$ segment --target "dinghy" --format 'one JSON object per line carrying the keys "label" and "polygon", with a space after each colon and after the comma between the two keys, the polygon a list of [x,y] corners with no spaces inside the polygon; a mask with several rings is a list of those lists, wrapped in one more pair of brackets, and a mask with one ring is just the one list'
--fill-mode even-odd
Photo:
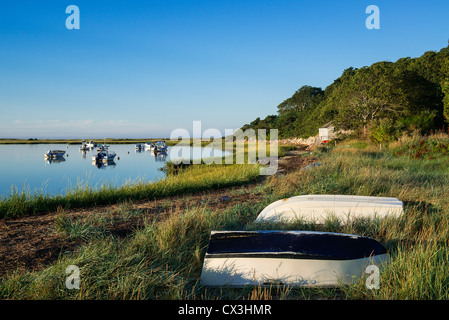
{"label": "dinghy", "polygon": [[305,195],[284,199],[274,202],[268,206],[260,213],[256,219],[257,222],[291,222],[299,220],[315,223],[324,223],[327,218],[332,217],[336,218],[343,222],[356,218],[378,218],[390,215],[398,218],[403,212],[403,203],[396,198],[386,197],[358,196],[350,195]]}
{"label": "dinghy", "polygon": [[167,150],[167,145],[165,141],[156,141],[155,145],[154,146],[155,151],[160,152],[166,152]]}
{"label": "dinghy", "polygon": [[346,285],[360,279],[369,265],[375,265],[379,268],[388,261],[388,255],[384,247],[378,242],[372,238],[355,235],[324,232],[300,231],[212,231],[203,266],[201,277],[201,284],[207,286],[224,286],[241,287],[250,285],[329,286]]}
{"label": "dinghy", "polygon": [[117,154],[113,151],[109,151],[105,150],[106,151],[101,151],[96,154],[98,155],[93,156],[92,159],[93,162],[102,162],[113,161],[116,155]]}
{"label": "dinghy", "polygon": [[53,159],[57,158],[64,157],[65,153],[65,151],[63,150],[48,150],[44,155],[45,158],[49,159]]}

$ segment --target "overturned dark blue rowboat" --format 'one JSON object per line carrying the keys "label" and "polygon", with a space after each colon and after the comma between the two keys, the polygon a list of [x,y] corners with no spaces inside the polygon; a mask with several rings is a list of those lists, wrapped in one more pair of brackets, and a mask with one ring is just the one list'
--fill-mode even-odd
{"label": "overturned dark blue rowboat", "polygon": [[283,284],[293,286],[333,286],[349,284],[363,276],[368,265],[375,265],[379,267],[389,259],[385,248],[377,241],[368,237],[346,234],[323,232],[299,231],[212,231],[207,251],[205,256],[201,278],[201,284],[208,286],[235,286]]}

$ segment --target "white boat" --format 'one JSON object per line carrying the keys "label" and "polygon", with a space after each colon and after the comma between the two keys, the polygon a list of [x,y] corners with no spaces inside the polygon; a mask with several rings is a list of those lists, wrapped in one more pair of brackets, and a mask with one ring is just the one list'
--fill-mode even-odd
{"label": "white boat", "polygon": [[155,151],[160,152],[165,152],[167,149],[167,145],[165,141],[156,141],[156,142],[154,146]]}
{"label": "white boat", "polygon": [[150,142],[146,142],[144,145],[144,148],[148,150],[152,150],[156,147],[155,146],[154,144]]}
{"label": "white boat", "polygon": [[48,150],[44,155],[45,158],[50,159],[59,158],[64,156],[65,155],[65,151],[63,150]]}
{"label": "white boat", "polygon": [[346,234],[323,232],[301,231],[212,231],[203,265],[200,283],[206,286],[223,286],[240,287],[258,285],[264,286],[275,285],[302,286],[335,286],[351,284],[366,275],[366,268],[371,265],[375,265],[380,269],[390,259],[386,250],[378,241],[368,237]]}
{"label": "white boat", "polygon": [[88,147],[86,141],[84,140],[83,139],[82,144],[79,149],[79,150],[83,151],[87,151],[90,150],[90,147]]}
{"label": "white boat", "polygon": [[94,148],[98,145],[92,140],[90,140],[89,143],[86,143],[86,147],[90,148]]}
{"label": "white boat", "polygon": [[109,148],[110,147],[104,144],[100,144],[97,146],[97,150],[98,152],[103,151],[107,151]]}
{"label": "white boat", "polygon": [[284,199],[274,202],[262,210],[256,219],[256,222],[293,222],[299,220],[315,223],[323,223],[330,217],[336,218],[343,222],[347,222],[355,218],[379,218],[387,216],[399,217],[403,212],[403,203],[396,198],[388,197],[359,196],[351,195],[304,195]]}
{"label": "white boat", "polygon": [[92,157],[92,161],[97,162],[102,162],[113,161],[116,155],[117,154],[113,151],[112,151],[102,150],[104,151],[99,151],[96,155]]}

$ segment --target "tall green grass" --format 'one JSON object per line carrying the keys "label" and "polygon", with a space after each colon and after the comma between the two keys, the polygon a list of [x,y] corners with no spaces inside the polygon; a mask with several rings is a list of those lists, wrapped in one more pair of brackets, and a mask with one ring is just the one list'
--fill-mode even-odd
{"label": "tall green grass", "polygon": [[[200,205],[172,213],[168,219],[159,221],[149,220],[140,228],[123,240],[107,232],[108,219],[86,220],[82,222],[61,218],[56,231],[68,238],[82,239],[85,243],[77,252],[62,255],[55,264],[42,271],[8,275],[0,284],[0,297],[8,299],[318,299],[449,299],[449,272],[447,267],[449,256],[449,209],[447,196],[449,189],[449,158],[417,159],[399,155],[385,148],[380,152],[377,146],[352,147],[342,144],[326,152],[317,152],[314,156],[320,157],[321,166],[284,175],[278,175],[268,179],[251,191],[262,196],[259,201],[233,205],[223,210],[213,209]],[[315,230],[359,234],[375,238],[386,247],[391,259],[381,270],[380,289],[367,289],[364,278],[352,285],[333,288],[249,287],[244,289],[212,288],[202,288],[199,282],[201,267],[211,230],[258,230],[262,229]],[[291,224],[259,224],[254,221],[258,213],[268,204],[279,199],[302,194],[346,194],[397,197],[404,202],[404,215],[398,218],[357,219],[347,224],[331,218],[322,225],[301,221]],[[69,290],[65,288],[65,268],[72,264],[80,266],[81,290]],[[124,208],[122,215],[131,214],[129,209]]]}

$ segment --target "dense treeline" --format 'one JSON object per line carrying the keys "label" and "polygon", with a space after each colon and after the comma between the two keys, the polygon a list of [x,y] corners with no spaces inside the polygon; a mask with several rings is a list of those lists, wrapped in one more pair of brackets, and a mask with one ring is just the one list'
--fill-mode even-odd
{"label": "dense treeline", "polygon": [[350,129],[361,134],[365,134],[373,140],[380,142],[393,139],[399,136],[404,132],[418,130],[424,133],[434,129],[441,129],[449,120],[449,46],[437,52],[429,51],[417,58],[402,58],[395,62],[379,62],[372,65],[360,68],[349,68],[344,70],[343,74],[324,90],[317,87],[303,86],[290,97],[277,106],[278,115],[269,115],[264,119],[258,118],[252,122],[243,126],[242,129],[279,129],[279,138],[294,137],[305,137],[316,135],[320,126],[330,122],[338,129],[346,130]]}

